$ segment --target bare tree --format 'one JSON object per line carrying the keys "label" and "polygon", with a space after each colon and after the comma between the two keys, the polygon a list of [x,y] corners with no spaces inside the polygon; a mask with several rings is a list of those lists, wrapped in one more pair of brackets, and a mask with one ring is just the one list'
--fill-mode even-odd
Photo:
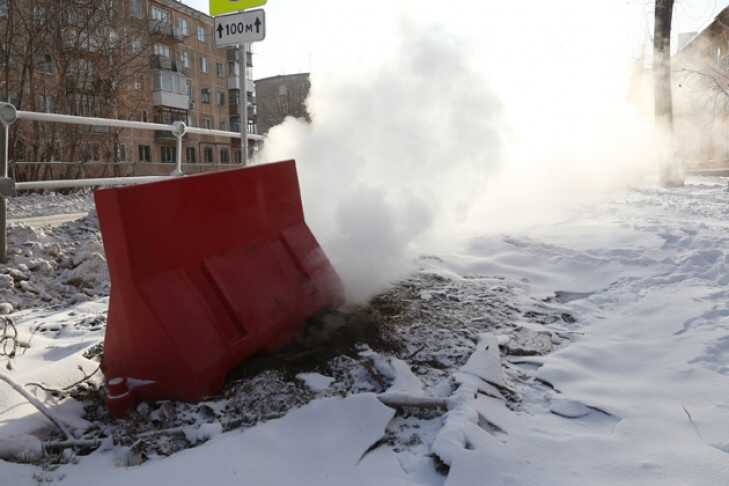
{"label": "bare tree", "polygon": [[[0,50],[2,95],[21,109],[87,116],[130,119],[137,118],[143,104],[143,93],[139,86],[148,70],[151,48],[157,37],[142,11],[134,12],[129,0],[25,0],[21,2],[8,2],[8,14],[0,22]],[[40,162],[55,160],[81,161],[102,160],[118,160],[117,150],[120,130],[114,130],[33,122],[15,124],[10,157]],[[45,179],[50,166],[37,166],[29,177]],[[65,174],[72,177],[78,174]]]}

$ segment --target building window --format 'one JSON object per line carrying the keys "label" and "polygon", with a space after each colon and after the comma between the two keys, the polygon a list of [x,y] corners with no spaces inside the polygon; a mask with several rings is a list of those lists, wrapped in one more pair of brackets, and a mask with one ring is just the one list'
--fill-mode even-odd
{"label": "building window", "polygon": [[206,40],[206,32],[205,27],[201,26],[197,26],[197,37],[198,41],[203,42],[207,41]]}
{"label": "building window", "polygon": [[120,162],[126,162],[128,159],[127,148],[127,144],[114,144],[114,160]]}
{"label": "building window", "polygon": [[224,106],[225,104],[225,93],[223,92],[218,92],[218,103],[220,106]]}
{"label": "building window", "polygon": [[201,91],[201,103],[205,104],[209,104],[210,102],[210,92],[208,88],[202,88]]}
{"label": "building window", "polygon": [[142,41],[139,39],[134,39],[131,41],[130,48],[131,52],[135,54],[141,52],[142,50]]}
{"label": "building window", "polygon": [[41,73],[48,74],[52,74],[54,71],[54,63],[52,57],[49,55],[44,55],[42,61],[39,63],[38,68]]}
{"label": "building window", "polygon": [[151,160],[151,149],[149,145],[139,145],[139,161],[142,162],[150,162]]}
{"label": "building window", "polygon": [[239,164],[242,163],[242,159],[241,155],[242,153],[240,149],[236,150],[235,149],[234,154],[235,162]]}
{"label": "building window", "polygon": [[221,120],[219,125],[219,129],[223,131],[226,131],[227,129],[227,124],[225,120]]}
{"label": "building window", "polygon": [[203,56],[201,56],[200,59],[200,69],[202,73],[208,73],[208,62],[207,57]]}
{"label": "building window", "polygon": [[207,117],[204,117],[203,120],[203,128],[208,129],[212,129],[212,127],[213,127],[211,118]]}
{"label": "building window", "polygon": [[38,107],[41,112],[53,113],[55,106],[55,97],[48,95],[42,95],[38,97]]}
{"label": "building window", "polygon": [[161,146],[161,161],[164,163],[176,163],[176,147],[172,146]]}
{"label": "building window", "polygon": [[185,49],[179,51],[179,61],[180,65],[184,68],[189,68],[190,66],[190,59],[189,52]]}
{"label": "building window", "polygon": [[8,1],[6,0],[0,0],[0,16],[7,16],[8,14]]}
{"label": "building window", "polygon": [[213,163],[214,159],[213,152],[213,148],[211,147],[205,147],[204,150],[204,162],[207,163]]}
{"label": "building window", "polygon": [[170,47],[163,44],[155,44],[154,47],[154,54],[160,56],[169,58],[170,56]]}
{"label": "building window", "polygon": [[220,152],[220,162],[226,164],[230,162],[229,151],[230,150],[226,147],[221,147]]}
{"label": "building window", "polygon": [[130,5],[130,10],[131,16],[138,18],[142,18],[143,16],[142,4],[142,0],[131,0]]}
{"label": "building window", "polygon": [[99,161],[99,148],[98,144],[94,143],[90,143],[88,144],[83,144],[80,148],[79,152],[80,160],[84,162],[89,161]]}
{"label": "building window", "polygon": [[217,77],[222,78],[225,76],[225,72],[224,64],[220,63],[216,63],[216,69]]}
{"label": "building window", "polygon": [[191,146],[186,148],[186,162],[189,163],[196,163],[196,151],[195,147]]}
{"label": "building window", "polygon": [[33,7],[32,15],[32,19],[34,23],[45,23],[46,19],[46,10],[44,7],[40,6],[37,6]]}
{"label": "building window", "polygon": [[177,22],[177,29],[179,34],[183,36],[188,36],[189,34],[189,24],[187,20],[183,18],[179,18]]}
{"label": "building window", "polygon": [[170,15],[168,11],[155,6],[152,6],[152,20],[162,23],[169,23]]}

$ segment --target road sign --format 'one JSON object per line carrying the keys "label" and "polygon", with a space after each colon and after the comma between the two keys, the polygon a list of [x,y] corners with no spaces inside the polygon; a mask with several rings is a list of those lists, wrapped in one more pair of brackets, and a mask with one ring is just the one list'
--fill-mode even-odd
{"label": "road sign", "polygon": [[259,9],[223,16],[215,17],[214,35],[216,48],[231,46],[238,44],[250,43],[263,40],[266,35],[265,12],[263,9]]}
{"label": "road sign", "polygon": [[268,0],[210,0],[209,5],[210,15],[215,16],[224,14],[262,6],[266,4]]}

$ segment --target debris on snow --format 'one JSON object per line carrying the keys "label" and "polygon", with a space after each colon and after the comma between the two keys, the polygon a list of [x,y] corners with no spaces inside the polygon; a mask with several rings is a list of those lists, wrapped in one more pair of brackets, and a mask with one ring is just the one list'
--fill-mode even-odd
{"label": "debris on snow", "polygon": [[331,377],[325,376],[321,374],[317,373],[301,373],[296,375],[296,378],[304,382],[308,388],[309,388],[314,392],[322,392],[328,389],[335,380]]}

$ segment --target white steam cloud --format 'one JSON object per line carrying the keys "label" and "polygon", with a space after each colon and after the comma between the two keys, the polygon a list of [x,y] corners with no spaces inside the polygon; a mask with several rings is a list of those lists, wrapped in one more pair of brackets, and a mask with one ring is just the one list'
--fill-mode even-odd
{"label": "white steam cloud", "polygon": [[452,18],[431,19],[427,12],[443,12],[431,1],[404,1],[385,16],[379,10],[330,5],[331,15],[355,33],[364,25],[377,25],[378,42],[347,35],[332,40],[334,45],[317,47],[323,51],[312,75],[312,90],[308,103],[312,124],[290,119],[271,130],[260,160],[264,162],[292,158],[297,160],[307,220],[345,281],[351,300],[361,301],[407,273],[414,256],[427,245],[456,245],[464,235],[499,231],[539,221],[575,204],[593,199],[620,187],[654,163],[654,136],[649,119],[628,103],[627,90],[631,48],[626,40],[617,37],[611,20],[631,13],[613,1],[556,0],[546,7],[540,2],[504,3],[454,2]]}

